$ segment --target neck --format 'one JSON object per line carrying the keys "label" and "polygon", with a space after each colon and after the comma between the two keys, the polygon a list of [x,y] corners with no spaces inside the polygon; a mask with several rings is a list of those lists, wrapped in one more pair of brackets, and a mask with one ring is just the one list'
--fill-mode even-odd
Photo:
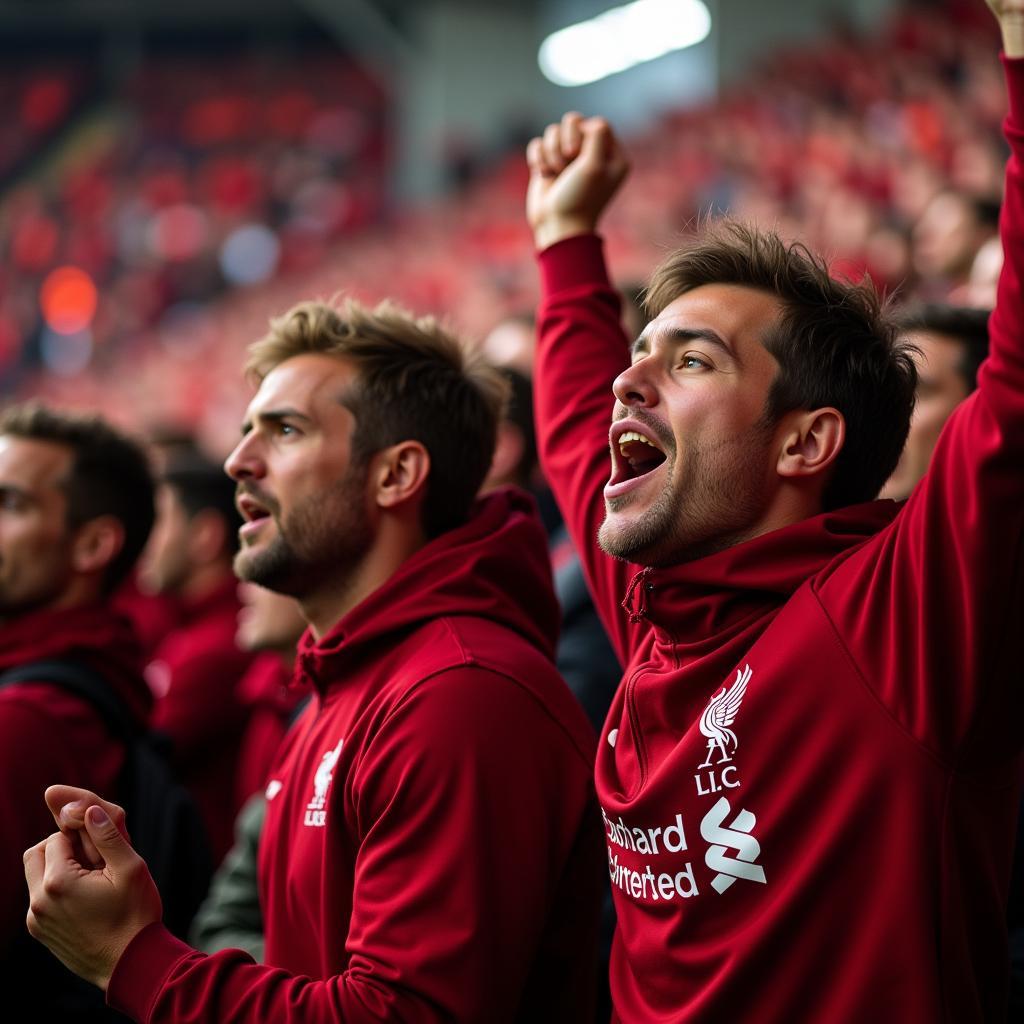
{"label": "neck", "polygon": [[0,626],[6,626],[17,622],[20,617],[37,612],[54,612],[94,606],[102,602],[102,589],[99,577],[87,576],[76,576],[69,580],[63,590],[48,600],[43,600],[38,603],[0,613]]}
{"label": "neck", "polygon": [[398,524],[382,523],[370,548],[364,557],[347,572],[341,571],[331,578],[330,583],[315,593],[299,598],[300,608],[316,639],[320,640],[347,614],[381,586],[414,554],[427,542],[419,526],[410,529]]}

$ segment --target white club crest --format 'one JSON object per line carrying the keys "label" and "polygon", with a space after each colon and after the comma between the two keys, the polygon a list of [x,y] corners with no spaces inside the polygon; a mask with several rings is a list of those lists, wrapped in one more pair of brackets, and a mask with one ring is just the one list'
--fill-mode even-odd
{"label": "white club crest", "polygon": [[701,768],[710,767],[714,750],[718,749],[722,755],[716,763],[720,764],[732,760],[729,751],[730,745],[734,751],[738,746],[738,739],[735,733],[730,727],[734,722],[753,671],[747,664],[742,670],[737,670],[736,678],[731,687],[724,687],[712,697],[701,718],[700,727],[702,734],[708,738],[708,755],[706,761],[699,766]]}
{"label": "white club crest", "polygon": [[323,755],[322,760],[315,773],[314,780],[314,796],[307,806],[308,810],[322,810],[326,803],[327,793],[333,778],[333,773],[341,752],[343,740],[339,740],[337,746]]}

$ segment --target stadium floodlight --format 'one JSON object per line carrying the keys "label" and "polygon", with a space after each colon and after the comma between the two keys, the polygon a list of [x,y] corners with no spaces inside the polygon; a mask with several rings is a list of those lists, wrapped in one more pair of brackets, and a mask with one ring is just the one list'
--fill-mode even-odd
{"label": "stadium floodlight", "polygon": [[707,7],[701,0],[637,0],[632,3],[611,9],[593,18],[556,31],[545,39],[539,48],[538,63],[546,78],[561,86],[585,85],[674,51],[696,45],[708,36],[711,26],[711,16]]}

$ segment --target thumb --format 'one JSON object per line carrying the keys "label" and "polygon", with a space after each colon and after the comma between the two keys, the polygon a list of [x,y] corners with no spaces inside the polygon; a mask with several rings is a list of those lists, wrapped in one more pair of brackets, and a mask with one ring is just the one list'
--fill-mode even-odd
{"label": "thumb", "polygon": [[85,812],[85,827],[97,850],[109,867],[116,868],[127,864],[135,859],[137,855],[117,825],[100,805],[94,804]]}

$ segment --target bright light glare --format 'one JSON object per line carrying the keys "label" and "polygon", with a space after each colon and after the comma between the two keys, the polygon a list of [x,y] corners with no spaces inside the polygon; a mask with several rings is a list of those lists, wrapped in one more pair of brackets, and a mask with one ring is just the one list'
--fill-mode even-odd
{"label": "bright light glare", "polygon": [[676,50],[687,48],[704,40],[711,30],[711,15],[702,0],[637,0],[633,3],[611,9],[592,19],[561,29],[545,39],[539,50],[538,60],[541,70],[550,81],[563,86],[577,86],[587,84]]}

